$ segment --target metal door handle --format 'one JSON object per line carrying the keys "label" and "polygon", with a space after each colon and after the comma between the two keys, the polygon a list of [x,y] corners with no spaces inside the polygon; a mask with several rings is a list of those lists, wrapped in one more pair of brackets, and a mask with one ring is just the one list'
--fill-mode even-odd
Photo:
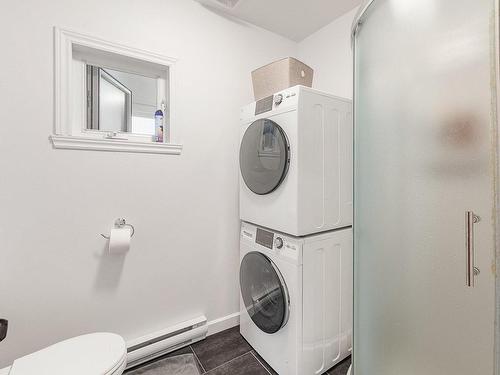
{"label": "metal door handle", "polygon": [[466,246],[466,287],[475,287],[475,278],[481,271],[475,266],[474,233],[474,225],[480,221],[480,217],[476,215],[471,211],[466,211],[465,215],[466,235],[465,248]]}

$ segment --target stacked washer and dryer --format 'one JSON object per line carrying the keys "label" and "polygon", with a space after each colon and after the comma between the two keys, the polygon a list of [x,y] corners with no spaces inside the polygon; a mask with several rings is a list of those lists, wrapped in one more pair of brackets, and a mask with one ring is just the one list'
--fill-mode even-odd
{"label": "stacked washer and dryer", "polygon": [[240,217],[242,221],[240,237],[240,276],[241,304],[240,333],[266,362],[280,375],[306,375],[321,374],[348,356],[352,345],[352,101],[300,86],[296,86],[244,107],[241,113],[240,174]]}

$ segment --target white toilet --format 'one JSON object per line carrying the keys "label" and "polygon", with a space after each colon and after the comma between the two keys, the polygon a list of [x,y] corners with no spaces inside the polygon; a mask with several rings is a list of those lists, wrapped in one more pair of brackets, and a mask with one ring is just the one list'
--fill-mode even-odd
{"label": "white toilet", "polygon": [[113,375],[121,375],[124,371],[126,366],[127,352],[125,341],[121,336],[110,333],[93,333],[76,337],[60,342],[41,350],[15,360],[12,366],[0,370],[0,375]]}
{"label": "white toilet", "polygon": [[352,367],[352,365],[351,365],[348,370],[347,375],[351,375]]}

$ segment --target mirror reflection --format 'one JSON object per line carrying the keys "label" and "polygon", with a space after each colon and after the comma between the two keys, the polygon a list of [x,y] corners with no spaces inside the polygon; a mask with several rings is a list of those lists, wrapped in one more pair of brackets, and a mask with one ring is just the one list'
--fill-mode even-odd
{"label": "mirror reflection", "polygon": [[137,74],[91,65],[87,65],[86,70],[87,96],[87,129],[111,132],[123,132],[155,136],[155,114],[160,108],[164,113],[163,103],[158,93],[158,79]]}

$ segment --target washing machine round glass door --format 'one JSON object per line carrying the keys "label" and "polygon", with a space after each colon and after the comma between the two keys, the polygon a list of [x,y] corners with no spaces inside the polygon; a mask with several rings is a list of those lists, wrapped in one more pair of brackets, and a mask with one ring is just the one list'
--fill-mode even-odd
{"label": "washing machine round glass door", "polygon": [[240,149],[240,168],[243,179],[248,188],[256,194],[261,195],[269,194],[279,187],[286,176],[290,162],[290,149],[288,140],[284,131],[278,124],[271,120],[267,119],[260,119],[253,122],[246,130],[242,138]]}
{"label": "washing machine round glass door", "polygon": [[275,333],[285,326],[288,320],[290,303],[288,291],[284,280],[278,268],[268,257],[261,253],[257,252],[250,252],[243,257],[240,268],[240,288],[245,307],[249,315],[255,324],[263,331],[269,334]]}

